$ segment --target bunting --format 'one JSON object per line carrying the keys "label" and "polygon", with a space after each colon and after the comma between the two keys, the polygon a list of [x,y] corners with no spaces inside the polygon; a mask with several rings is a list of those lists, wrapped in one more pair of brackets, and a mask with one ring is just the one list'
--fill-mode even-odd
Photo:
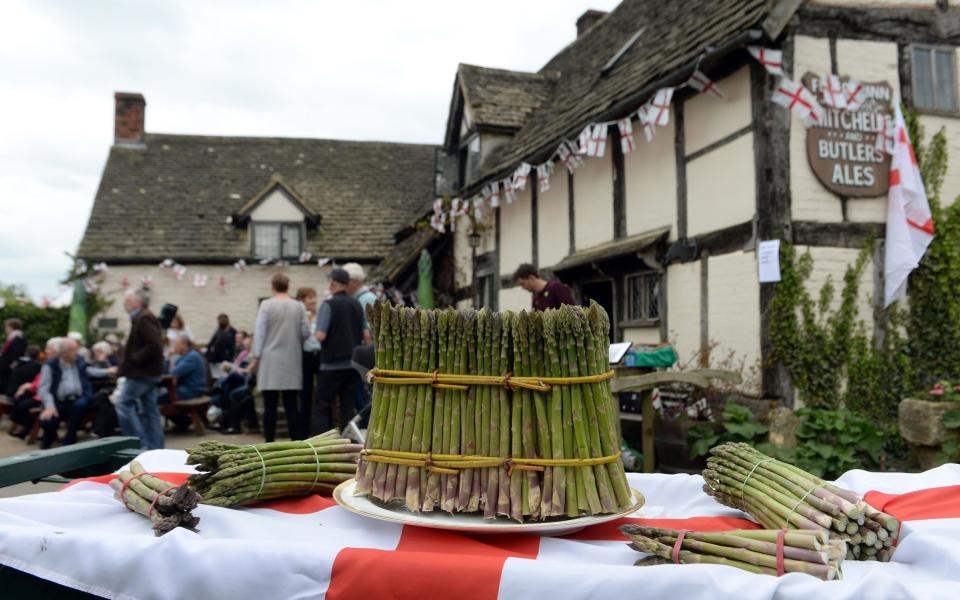
{"label": "bunting", "polygon": [[747,48],[749,53],[767,70],[770,74],[780,76],[784,75],[783,64],[782,51],[774,49],[766,48],[759,46],[751,46]]}
{"label": "bunting", "polygon": [[709,93],[718,98],[723,98],[724,96],[722,92],[714,81],[713,81],[698,69],[693,74],[686,84],[701,93]]}
{"label": "bunting", "polygon": [[621,148],[622,153],[626,154],[635,150],[636,144],[633,134],[632,124],[629,116],[618,121],[617,124],[620,136]]}

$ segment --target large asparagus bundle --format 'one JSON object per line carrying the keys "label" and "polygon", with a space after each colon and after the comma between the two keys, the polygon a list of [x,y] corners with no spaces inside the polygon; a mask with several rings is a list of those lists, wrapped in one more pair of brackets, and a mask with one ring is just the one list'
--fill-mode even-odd
{"label": "large asparagus bundle", "polygon": [[772,458],[743,443],[728,443],[713,448],[703,476],[706,481],[704,491],[725,505],[745,511],[766,528],[787,528],[831,532],[847,542],[847,559],[888,561],[893,553],[900,524],[896,518],[872,507],[856,494],[829,483],[794,466]]}
{"label": "large asparagus bundle", "polygon": [[160,536],[177,527],[183,527],[195,531],[200,519],[190,513],[200,500],[198,494],[187,485],[177,486],[147,473],[137,460],[133,460],[127,469],[120,472],[117,478],[110,482],[118,499],[129,509],[150,519],[156,536]]}
{"label": "large asparagus bundle", "polygon": [[195,464],[200,473],[190,476],[188,483],[201,494],[203,504],[227,507],[246,504],[264,500],[305,495],[320,492],[331,492],[336,485],[353,477],[356,471],[356,464],[362,446],[344,438],[335,429],[303,441],[275,442],[243,446],[214,441],[203,441],[198,448],[188,449],[188,464]]}
{"label": "large asparagus bundle", "polygon": [[634,525],[624,525],[619,528],[631,541],[629,547],[652,556],[637,561],[636,565],[669,564],[675,561],[681,564],[721,564],[760,574],[778,575],[778,565],[781,573],[800,572],[825,580],[842,579],[841,563],[846,553],[846,543],[836,535],[826,531],[798,530],[786,532],[778,544],[779,530],[738,530],[722,532],[684,532],[678,548],[677,541],[681,532],[676,530]]}
{"label": "large asparagus bundle", "polygon": [[487,519],[502,515],[520,521],[616,512],[634,505],[619,455],[616,407],[607,381],[609,320],[600,305],[585,308],[569,306],[544,312],[494,313],[488,310],[421,310],[387,305],[375,306],[368,314],[377,342],[372,419],[358,473],[358,490],[384,502],[401,501],[410,511],[482,512]]}

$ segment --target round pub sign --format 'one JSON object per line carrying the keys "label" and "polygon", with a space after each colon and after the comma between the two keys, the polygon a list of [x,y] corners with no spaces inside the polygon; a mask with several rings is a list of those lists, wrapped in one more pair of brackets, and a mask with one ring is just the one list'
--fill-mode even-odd
{"label": "round pub sign", "polygon": [[[845,110],[827,107],[824,103],[823,117],[807,128],[807,154],[810,165],[817,178],[827,188],[842,197],[874,197],[886,194],[889,186],[890,155],[876,147],[877,136],[884,131],[886,117],[892,113],[893,88],[886,82],[862,83],[867,99],[858,110]],[[802,79],[804,85],[822,102],[823,87],[819,76],[808,72]]]}

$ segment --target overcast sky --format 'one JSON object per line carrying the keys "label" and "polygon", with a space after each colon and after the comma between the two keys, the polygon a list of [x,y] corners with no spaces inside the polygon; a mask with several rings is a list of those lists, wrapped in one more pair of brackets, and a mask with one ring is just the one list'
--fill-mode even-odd
{"label": "overcast sky", "polygon": [[588,8],[612,9],[616,0],[488,0],[484,2],[440,1],[153,0],[0,0],[0,283],[25,285],[33,298],[59,295],[58,283],[70,266],[65,253],[77,250],[113,136],[113,91],[141,91],[147,99],[146,129],[153,132],[228,135],[314,137],[440,143],[457,63],[535,71],[575,37],[575,19]]}

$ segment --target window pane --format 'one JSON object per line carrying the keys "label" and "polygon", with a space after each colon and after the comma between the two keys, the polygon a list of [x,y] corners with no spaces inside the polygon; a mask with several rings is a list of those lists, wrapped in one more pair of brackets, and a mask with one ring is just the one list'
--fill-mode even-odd
{"label": "window pane", "polygon": [[299,224],[284,224],[282,228],[283,236],[283,243],[282,247],[283,251],[282,258],[298,257],[301,253],[301,237],[300,239],[301,229]]}
{"label": "window pane", "polygon": [[279,225],[273,224],[253,224],[253,231],[254,247],[253,251],[255,258],[279,258],[281,249],[280,236],[280,229]]}
{"label": "window pane", "polygon": [[627,319],[632,320],[650,320],[659,318],[659,276],[655,273],[648,273],[629,277],[626,282],[628,295],[628,312]]}
{"label": "window pane", "polygon": [[953,111],[957,110],[957,103],[956,92],[957,88],[956,79],[956,71],[954,65],[954,58],[952,50],[938,50],[934,52],[935,62],[935,90],[936,108],[943,110]]}
{"label": "window pane", "polygon": [[924,48],[914,48],[913,53],[913,61],[914,99],[917,108],[935,108],[933,81],[933,73],[931,61],[931,50]]}
{"label": "window pane", "polygon": [[653,319],[659,318],[659,305],[658,301],[659,297],[659,277],[655,274],[650,274],[646,276],[648,283],[648,318]]}

